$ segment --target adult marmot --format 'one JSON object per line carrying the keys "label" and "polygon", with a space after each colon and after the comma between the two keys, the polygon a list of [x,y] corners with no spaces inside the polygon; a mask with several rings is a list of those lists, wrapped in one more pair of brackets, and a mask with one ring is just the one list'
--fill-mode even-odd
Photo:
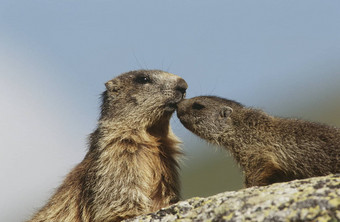
{"label": "adult marmot", "polygon": [[158,70],[139,70],[125,73],[107,82],[106,86],[107,90],[102,95],[101,113],[97,129],[89,136],[89,149],[83,161],[70,172],[62,184],[48,202],[30,221],[34,222],[39,221],[115,221],[154,211],[179,201],[178,157],[181,153],[178,146],[179,142],[169,126],[170,117],[176,108],[176,104],[182,100],[188,85],[183,79],[175,75]]}
{"label": "adult marmot", "polygon": [[177,115],[185,127],[202,138],[214,144],[221,145],[230,151],[236,160],[244,170],[246,187],[266,185],[273,183],[324,175],[335,173],[340,173],[340,129],[320,124],[294,119],[286,119],[270,116],[259,110],[247,108],[237,102],[221,98],[210,96],[202,96],[182,101],[178,106]]}

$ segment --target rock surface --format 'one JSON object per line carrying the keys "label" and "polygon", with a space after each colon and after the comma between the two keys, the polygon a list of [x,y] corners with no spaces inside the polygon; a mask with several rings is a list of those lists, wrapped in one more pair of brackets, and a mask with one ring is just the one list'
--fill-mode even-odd
{"label": "rock surface", "polygon": [[182,201],[167,208],[164,208],[157,212],[130,219],[125,221],[340,221],[340,174],[336,175],[331,175],[323,177],[319,177],[274,184],[262,187],[252,187],[238,191],[221,193],[207,198],[199,198],[197,197]]}

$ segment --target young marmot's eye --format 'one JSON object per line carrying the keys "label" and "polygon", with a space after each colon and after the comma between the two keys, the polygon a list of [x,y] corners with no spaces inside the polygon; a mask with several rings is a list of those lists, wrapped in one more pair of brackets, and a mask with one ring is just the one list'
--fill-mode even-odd
{"label": "young marmot's eye", "polygon": [[135,78],[135,82],[141,84],[151,83],[151,79],[147,76],[141,75],[142,76],[138,76]]}
{"label": "young marmot's eye", "polygon": [[192,109],[198,110],[202,110],[201,109],[205,108],[205,106],[199,103],[195,102],[194,104],[193,102]]}

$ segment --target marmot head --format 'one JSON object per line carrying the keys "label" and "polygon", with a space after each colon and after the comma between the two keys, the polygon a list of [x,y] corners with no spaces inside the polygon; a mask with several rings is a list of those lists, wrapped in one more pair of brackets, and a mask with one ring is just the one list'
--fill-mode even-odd
{"label": "marmot head", "polygon": [[234,101],[221,98],[213,96],[201,96],[188,99],[184,100],[178,104],[177,115],[183,125],[188,129],[194,133],[202,138],[214,143],[220,144],[222,137],[226,135],[224,133],[232,131],[232,127],[231,117],[233,114],[233,110],[242,107],[242,105]]}
{"label": "marmot head", "polygon": [[184,98],[187,87],[187,83],[181,78],[173,74],[158,70],[138,70],[136,71],[132,71],[122,74],[106,83],[106,90],[103,94],[103,99],[101,120],[102,119],[110,121],[113,119],[118,123],[127,125],[132,127],[148,127],[164,118],[169,120],[176,108],[178,103]]}

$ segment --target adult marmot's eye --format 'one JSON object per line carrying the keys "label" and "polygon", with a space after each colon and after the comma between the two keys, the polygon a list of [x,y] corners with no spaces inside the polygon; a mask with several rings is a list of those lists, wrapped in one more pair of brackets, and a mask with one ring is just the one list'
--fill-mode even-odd
{"label": "adult marmot's eye", "polygon": [[194,104],[193,102],[192,109],[198,110],[202,110],[201,109],[205,108],[205,106],[199,103],[195,102]]}
{"label": "adult marmot's eye", "polygon": [[147,76],[141,75],[142,76],[138,76],[135,78],[135,82],[141,84],[151,83],[151,79]]}

